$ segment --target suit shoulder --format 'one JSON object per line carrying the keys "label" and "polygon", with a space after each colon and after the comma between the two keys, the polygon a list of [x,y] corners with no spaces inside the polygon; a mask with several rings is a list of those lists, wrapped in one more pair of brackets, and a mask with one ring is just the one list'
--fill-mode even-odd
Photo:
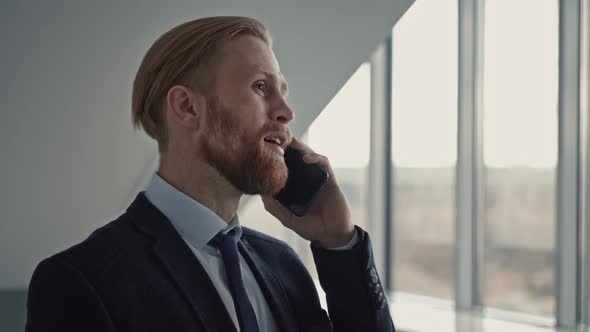
{"label": "suit shoulder", "polygon": [[113,221],[95,230],[84,240],[46,259],[46,261],[59,261],[63,264],[67,264],[73,268],[88,275],[100,275],[127,250],[129,236],[133,233],[128,230],[130,226],[128,215],[124,214]]}
{"label": "suit shoulder", "polygon": [[247,227],[242,227],[242,234],[248,242],[262,244],[266,246],[273,246],[284,249],[292,250],[290,246],[285,242],[269,235],[263,233]]}

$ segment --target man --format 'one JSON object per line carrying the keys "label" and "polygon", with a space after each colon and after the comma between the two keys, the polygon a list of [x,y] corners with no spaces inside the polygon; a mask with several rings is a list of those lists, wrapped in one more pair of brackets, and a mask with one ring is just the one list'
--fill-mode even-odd
{"label": "man", "polygon": [[[144,57],[133,86],[132,109],[134,123],[157,141],[160,153],[160,164],[146,191],[139,194],[122,216],[96,231],[81,243],[41,262],[34,272],[29,289],[27,331],[390,331],[394,329],[374,263],[368,233],[353,225],[349,208],[327,158],[316,153],[292,136],[288,125],[295,117],[286,100],[287,87],[271,48],[271,39],[265,27],[254,19],[238,17],[211,17],[185,23],[172,29],[157,40]],[[313,281],[296,254],[283,242],[240,225],[236,212],[243,193],[261,195],[266,209],[284,225],[310,241],[321,284],[327,295],[329,316],[321,307]],[[329,179],[305,217],[296,217],[271,197],[285,185],[288,173],[283,157],[284,149],[289,145],[304,152],[304,162],[319,163],[329,174]]]}

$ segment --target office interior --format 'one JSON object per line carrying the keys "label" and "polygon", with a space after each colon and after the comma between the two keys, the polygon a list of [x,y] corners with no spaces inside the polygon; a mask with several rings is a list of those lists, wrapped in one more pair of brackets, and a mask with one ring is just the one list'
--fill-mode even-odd
{"label": "office interior", "polygon": [[[156,144],[143,133],[132,129],[130,108],[131,84],[142,57],[155,38],[180,22],[211,15],[239,15],[256,17],[268,26],[274,38],[274,51],[291,88],[289,100],[297,115],[291,130],[315,150],[328,157],[350,205],[355,223],[368,231],[397,330],[410,332],[449,331],[590,331],[590,82],[590,0],[378,0],[366,2],[348,0],[298,1],[245,0],[143,1],[37,1],[25,3],[5,0],[0,5],[0,95],[2,99],[0,185],[0,331],[23,331],[26,318],[26,293],[31,274],[39,261],[85,239],[92,231],[119,216],[139,191],[144,190],[159,161]],[[284,240],[295,249],[313,276],[317,277],[308,243],[287,229],[265,211],[259,196],[244,196],[238,213],[243,224]]]}

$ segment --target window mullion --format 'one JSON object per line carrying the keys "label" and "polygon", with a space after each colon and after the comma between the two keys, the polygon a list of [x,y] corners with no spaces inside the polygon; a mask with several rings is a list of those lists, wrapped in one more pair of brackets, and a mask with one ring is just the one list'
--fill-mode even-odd
{"label": "window mullion", "polygon": [[579,240],[578,236],[580,227],[579,209],[580,187],[580,156],[579,152],[580,124],[579,102],[580,98],[580,0],[560,0],[559,11],[559,124],[559,142],[556,239],[557,248],[556,257],[556,319],[558,327],[574,329],[579,321],[580,314],[579,301],[581,285],[579,278]]}
{"label": "window mullion", "polygon": [[385,288],[389,291],[393,291],[393,255],[392,251],[393,241],[393,225],[391,215],[392,211],[391,180],[392,175],[391,162],[391,51],[391,36],[376,49],[371,58],[371,139],[369,182],[369,222],[371,230],[385,230],[382,232],[376,231],[372,233],[373,243],[373,249],[375,254],[377,270],[383,275],[385,282]]}
{"label": "window mullion", "polygon": [[581,173],[581,183],[580,212],[581,226],[580,233],[580,270],[581,290],[580,305],[581,321],[583,324],[590,325],[590,152],[589,154],[590,134],[590,31],[590,0],[582,0],[581,46],[581,79],[580,94],[581,117],[580,128],[581,132],[580,149],[580,153],[581,161],[580,165]]}
{"label": "window mullion", "polygon": [[482,156],[481,123],[482,105],[481,99],[482,93],[482,77],[483,31],[482,26],[483,20],[482,1],[474,0],[459,0],[459,48],[458,125],[458,150],[456,174],[456,214],[455,279],[455,289],[456,307],[460,310],[471,310],[481,305],[481,275],[480,271],[481,261],[481,230],[479,226],[479,212],[478,207],[481,201]]}

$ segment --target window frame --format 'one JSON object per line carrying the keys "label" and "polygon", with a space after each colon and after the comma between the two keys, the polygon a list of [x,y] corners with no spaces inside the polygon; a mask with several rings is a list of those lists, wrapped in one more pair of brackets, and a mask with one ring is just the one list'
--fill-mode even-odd
{"label": "window frame", "polygon": [[580,217],[581,221],[580,238],[580,251],[579,272],[581,283],[581,296],[579,300],[580,309],[580,319],[582,324],[590,326],[590,152],[588,148],[583,148],[589,146],[590,142],[590,30],[590,0],[583,0],[581,4],[581,33],[580,37],[581,43],[580,58],[580,80],[581,84],[580,89],[580,132],[581,141],[580,145],[581,175],[580,182],[582,185],[580,201]]}
{"label": "window frame", "polygon": [[[589,32],[590,0],[559,0],[559,67],[558,110],[559,118],[556,196],[555,299],[556,311],[554,317],[540,317],[483,307],[483,262],[482,205],[484,177],[482,135],[483,129],[482,113],[483,49],[484,0],[458,0],[459,19],[458,92],[458,127],[456,179],[456,205],[454,310],[474,312],[542,326],[555,325],[559,328],[576,328],[590,322],[590,152],[585,149],[590,141],[589,89],[590,69]],[[385,229],[374,240],[377,263],[385,273],[385,287],[395,296],[393,249],[395,223],[392,219],[393,211],[392,201],[393,175],[391,171],[391,127],[393,68],[391,53],[395,46],[390,35],[371,57],[372,98],[371,103],[371,150],[370,171],[371,197],[371,229]],[[587,107],[580,107],[584,99]]]}
{"label": "window frame", "polygon": [[582,222],[579,217],[581,204],[580,167],[580,77],[580,0],[559,0],[559,95],[558,100],[559,128],[558,132],[559,138],[557,205],[556,258],[556,316],[557,326],[567,328],[575,328],[580,321],[580,281],[578,272],[580,268],[579,231]]}

